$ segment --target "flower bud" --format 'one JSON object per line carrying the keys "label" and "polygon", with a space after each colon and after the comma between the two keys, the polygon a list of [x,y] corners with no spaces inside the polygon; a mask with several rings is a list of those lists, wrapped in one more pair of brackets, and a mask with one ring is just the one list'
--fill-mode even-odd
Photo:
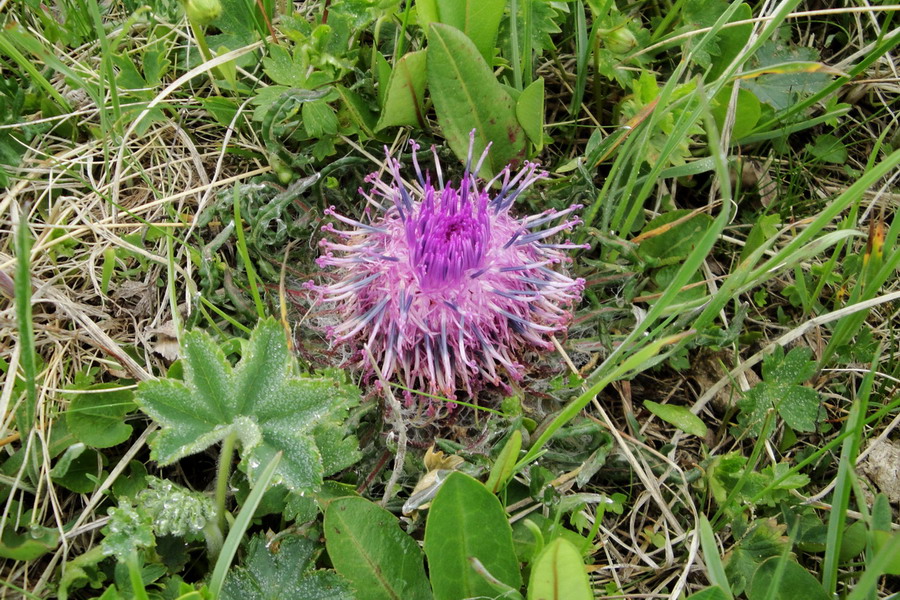
{"label": "flower bud", "polygon": [[636,47],[637,41],[633,33],[624,24],[611,30],[606,31],[601,34],[601,39],[604,45],[611,51],[616,54],[624,54]]}
{"label": "flower bud", "polygon": [[205,25],[212,21],[221,15],[222,11],[222,6],[219,0],[186,0],[185,7],[188,16],[191,22],[200,25]]}

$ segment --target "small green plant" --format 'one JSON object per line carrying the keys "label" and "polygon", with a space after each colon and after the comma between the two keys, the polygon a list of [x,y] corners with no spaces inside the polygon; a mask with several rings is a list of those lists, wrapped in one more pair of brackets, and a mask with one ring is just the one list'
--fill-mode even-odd
{"label": "small green plant", "polygon": [[276,481],[296,492],[310,492],[319,488],[325,476],[347,467],[358,459],[357,441],[343,430],[343,421],[347,410],[358,402],[358,389],[329,376],[301,376],[297,371],[296,361],[288,351],[284,330],[273,318],[258,323],[242,352],[240,361],[233,367],[209,335],[202,331],[190,332],[184,335],[183,353],[184,382],[171,379],[142,382],[134,399],[139,407],[161,425],[161,432],[151,441],[152,457],[161,464],[170,464],[186,456],[200,452],[216,443],[222,442],[216,500],[220,520],[224,525],[225,501],[233,453],[236,443],[241,457],[240,467],[253,483],[263,467],[280,451],[285,455],[275,475]]}
{"label": "small green plant", "polygon": [[811,359],[812,351],[805,347],[795,347],[785,354],[783,348],[779,347],[763,362],[763,381],[750,389],[738,403],[740,411],[735,434],[756,437],[770,435],[774,423],[770,422],[770,428],[764,431],[764,425],[769,410],[775,410],[788,426],[796,431],[805,432],[815,432],[817,423],[822,420],[822,411],[818,393],[812,388],[802,385],[812,377],[816,370],[816,362]]}

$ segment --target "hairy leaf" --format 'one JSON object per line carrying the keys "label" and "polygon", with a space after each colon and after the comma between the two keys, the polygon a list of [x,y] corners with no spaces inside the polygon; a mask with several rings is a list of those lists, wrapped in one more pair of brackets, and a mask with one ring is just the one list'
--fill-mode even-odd
{"label": "hairy leaf", "polygon": [[222,592],[222,600],[237,600],[291,598],[310,600],[344,600],[354,597],[348,583],[333,571],[313,570],[317,544],[311,540],[298,536],[289,536],[268,547],[264,538],[257,536],[250,541],[248,552],[243,566],[233,569],[226,578]]}
{"label": "hairy leaf", "polygon": [[[170,464],[185,456],[199,452],[231,435],[238,438],[244,467],[252,483],[261,468],[279,451],[285,453],[276,475],[288,488],[295,490],[315,490],[321,485],[323,475],[345,466],[356,459],[355,440],[344,435],[340,425],[347,409],[359,401],[359,389],[327,377],[298,377],[294,375],[294,359],[288,351],[284,331],[274,319],[262,320],[253,333],[240,362],[233,368],[208,334],[199,330],[185,334],[183,352],[185,382],[169,379],[144,382],[139,386],[136,401],[143,411],[160,423],[162,431],[151,441],[152,457],[162,464]],[[317,439],[329,442],[319,446]]]}

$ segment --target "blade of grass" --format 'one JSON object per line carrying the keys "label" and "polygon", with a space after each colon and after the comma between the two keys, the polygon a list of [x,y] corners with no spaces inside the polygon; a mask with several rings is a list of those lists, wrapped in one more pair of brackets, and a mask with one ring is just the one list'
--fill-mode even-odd
{"label": "blade of grass", "polygon": [[895,561],[900,553],[900,534],[894,533],[889,542],[884,545],[872,561],[867,563],[865,571],[847,597],[847,600],[865,600],[877,591],[880,577],[885,573],[888,566]]}
{"label": "blade of grass", "polygon": [[222,551],[217,560],[209,584],[210,598],[219,598],[228,571],[245,533],[250,524],[254,514],[270,484],[275,474],[276,469],[281,459],[282,454],[279,450],[273,457],[267,466],[263,469],[257,482],[248,496],[224,542]]}
{"label": "blade of grass", "polygon": [[836,594],[837,586],[839,557],[849,502],[856,461],[864,434],[863,428],[864,422],[863,418],[867,411],[868,403],[881,353],[880,348],[875,354],[872,363],[872,368],[864,377],[844,428],[847,433],[843,442],[834,492],[832,498],[826,540],[826,547],[822,570],[822,581],[826,591],[831,595]]}
{"label": "blade of grass", "polygon": [[720,587],[726,596],[727,600],[733,600],[733,594],[728,580],[711,525],[705,514],[701,514],[699,520],[698,533],[703,554],[703,559],[707,568],[707,576],[711,585]]}
{"label": "blade of grass", "polygon": [[16,252],[15,303],[17,325],[20,348],[20,362],[24,379],[25,398],[16,413],[16,422],[23,445],[27,440],[34,425],[37,409],[37,387],[36,382],[37,366],[32,314],[32,290],[30,266],[31,238],[28,228],[28,206],[18,205],[18,218],[16,223],[15,244]]}
{"label": "blade of grass", "polygon": [[[99,92],[98,96],[103,97],[108,93],[112,106],[112,119],[110,120],[106,110],[106,103],[99,104],[101,123],[101,128],[104,133],[104,142],[115,143],[115,139],[121,137],[122,129],[121,112],[118,88],[116,81],[112,57],[114,53],[111,49],[103,24],[97,0],[88,0],[86,4],[91,15],[98,40],[100,44],[100,57],[101,65],[98,71],[99,83]],[[114,139],[109,139],[114,133]]]}
{"label": "blade of grass", "polygon": [[233,195],[233,210],[238,250],[244,264],[252,296],[254,301],[258,316],[261,319],[265,317],[265,307],[260,296],[256,281],[257,276],[255,269],[251,263],[243,229],[243,224],[240,211],[240,200],[239,187],[235,185]]}
{"label": "blade of grass", "polygon": [[553,434],[572,419],[608,385],[632,371],[638,371],[642,369],[642,365],[657,355],[664,346],[678,342],[683,338],[693,334],[688,332],[683,334],[667,337],[648,344],[621,361],[611,372],[592,385],[588,390],[567,405],[552,421],[532,444],[524,456],[518,462],[515,467],[516,472],[536,458],[545,444],[552,438]]}
{"label": "blade of grass", "polygon": [[27,72],[31,80],[38,84],[42,90],[48,94],[66,112],[71,112],[71,107],[65,99],[40,72],[9,40],[5,34],[0,36],[0,49],[23,69]]}

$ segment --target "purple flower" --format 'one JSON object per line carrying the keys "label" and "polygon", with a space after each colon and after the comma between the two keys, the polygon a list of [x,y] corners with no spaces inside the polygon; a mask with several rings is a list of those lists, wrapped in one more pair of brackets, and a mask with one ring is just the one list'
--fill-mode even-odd
{"label": "purple flower", "polygon": [[[472,169],[472,142],[464,174],[458,186],[445,181],[435,152],[436,187],[420,168],[416,153],[419,146],[411,141],[417,183],[403,182],[399,162],[388,154],[386,167],[392,178],[385,182],[377,172],[365,178],[372,190],[359,192],[367,199],[366,217],[359,221],[343,216],[331,207],[324,212],[348,227],[338,230],[330,222],[321,228],[332,238],[319,241],[324,251],[317,261],[319,267],[331,269],[336,279],[327,285],[305,284],[324,302],[335,305],[340,323],[325,329],[333,345],[347,345],[354,351],[351,359],[371,375],[373,371],[365,348],[376,360],[386,380],[395,376],[409,388],[455,399],[456,389],[464,388],[470,395],[489,383],[505,388],[504,376],[519,380],[525,372],[519,359],[527,349],[553,350],[549,337],[565,331],[572,317],[568,310],[580,297],[585,280],[571,278],[559,267],[570,260],[565,250],[583,247],[566,242],[552,243],[547,239],[582,222],[568,216],[582,206],[578,205],[521,218],[512,217],[509,210],[518,196],[535,181],[548,175],[529,162],[514,175],[509,165],[486,185],[476,177],[490,147]],[[499,182],[499,191],[491,190]]]}

